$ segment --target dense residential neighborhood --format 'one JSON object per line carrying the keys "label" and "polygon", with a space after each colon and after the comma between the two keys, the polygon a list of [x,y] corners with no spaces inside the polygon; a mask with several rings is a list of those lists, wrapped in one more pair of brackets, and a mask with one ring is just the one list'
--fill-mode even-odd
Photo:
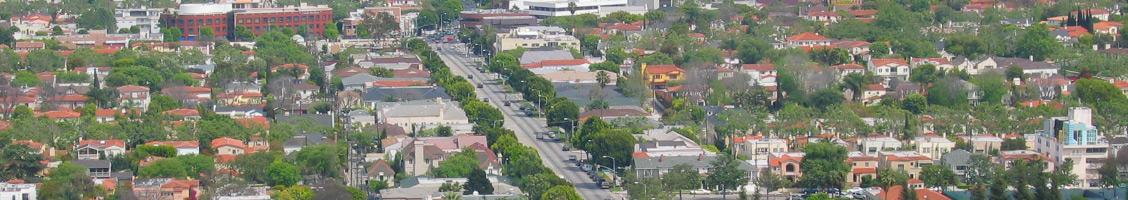
{"label": "dense residential neighborhood", "polygon": [[1127,36],[1128,2],[1103,0],[824,0],[253,0],[0,0],[0,200],[62,199],[245,200],[380,199],[405,200],[508,199],[580,200],[657,199],[971,199],[1127,199],[1128,195],[1128,48]]}

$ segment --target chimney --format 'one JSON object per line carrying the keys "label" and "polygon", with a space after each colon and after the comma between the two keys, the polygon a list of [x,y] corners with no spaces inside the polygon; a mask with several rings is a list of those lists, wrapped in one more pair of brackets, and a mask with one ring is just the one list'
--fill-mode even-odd
{"label": "chimney", "polygon": [[1110,49],[1111,48],[1111,44],[1106,43],[1105,45],[1104,43],[1104,49]]}
{"label": "chimney", "polygon": [[659,156],[658,162],[662,162],[664,159],[664,155],[660,155],[660,158]]}
{"label": "chimney", "polygon": [[1030,55],[1029,58],[1030,61],[1033,61],[1034,59],[1033,55]]}

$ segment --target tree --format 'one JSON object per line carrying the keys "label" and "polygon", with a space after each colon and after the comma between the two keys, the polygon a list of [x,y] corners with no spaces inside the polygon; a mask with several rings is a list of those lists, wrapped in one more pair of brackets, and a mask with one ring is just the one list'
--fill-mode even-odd
{"label": "tree", "polygon": [[849,172],[850,168],[845,162],[847,153],[845,148],[829,142],[818,142],[809,144],[803,150],[805,154],[800,166],[804,176],[798,182],[801,186],[820,189],[841,188],[845,185],[845,175]]}
{"label": "tree", "polygon": [[[1098,174],[1100,175],[1100,179],[1101,185],[1107,188],[1115,188],[1123,181],[1119,179],[1119,170],[1116,164],[1110,162],[1102,165],[1098,170]],[[1110,157],[1109,161],[1116,160],[1116,156]],[[1112,193],[1119,193],[1116,191],[1112,191]]]}
{"label": "tree", "polygon": [[160,31],[163,33],[163,41],[168,42],[175,42],[180,40],[181,36],[183,36],[183,32],[178,28],[173,27],[169,28],[165,28]]}
{"label": "tree", "polygon": [[336,177],[340,176],[341,158],[342,153],[339,153],[340,149],[332,145],[316,145],[312,146],[308,146],[295,153],[295,157],[299,167],[301,167],[304,174],[313,174],[328,177]]}
{"label": "tree", "polygon": [[376,17],[365,18],[361,23],[362,28],[373,37],[380,40],[388,36],[399,29],[399,22],[395,18],[389,14],[384,12],[379,12]]}
{"label": "tree", "polygon": [[573,187],[566,185],[558,185],[550,188],[544,193],[540,196],[542,200],[581,200],[582,198],[575,190]]}
{"label": "tree", "polygon": [[[21,59],[18,54],[14,51],[10,49],[0,49],[0,72],[11,72],[16,71],[16,67],[18,66]],[[4,31],[1,28],[0,31]]]}
{"label": "tree", "polygon": [[995,73],[990,73],[977,76],[970,81],[978,88],[984,93],[980,99],[981,103],[982,102],[993,104],[1001,103],[1003,98],[1007,91],[1007,81],[1003,79],[1003,77]]}
{"label": "tree", "polygon": [[778,189],[787,187],[790,183],[785,179],[781,176],[777,175],[773,173],[769,170],[762,170],[755,180],[756,185],[760,187],[764,194],[776,191]]}
{"label": "tree", "polygon": [[275,159],[266,169],[266,184],[273,186],[292,186],[296,184],[301,180],[301,176],[300,171],[297,166],[283,161],[282,159]]}
{"label": "tree", "polygon": [[58,69],[64,65],[65,59],[54,51],[47,49],[40,49],[38,50],[34,50],[29,52],[27,58],[27,63],[24,64],[29,66],[31,71],[36,72],[54,71]]}
{"label": "tree", "polygon": [[494,189],[490,181],[486,176],[485,171],[480,169],[473,169],[467,178],[467,182],[464,186],[463,184],[464,190],[463,194],[479,194],[484,195],[489,194],[493,194]]}
{"label": "tree", "polygon": [[40,85],[40,79],[31,71],[22,70],[16,72],[13,79],[10,81],[9,85],[16,87],[34,87]]}
{"label": "tree", "polygon": [[1050,33],[1047,27],[1043,24],[1039,24],[1032,27],[1027,28],[1027,32],[1022,35],[1017,44],[1015,55],[1019,57],[1030,57],[1039,61],[1044,60],[1059,51],[1062,47],[1054,37]]}
{"label": "tree", "polygon": [[239,41],[254,40],[254,34],[250,29],[245,26],[237,26],[235,29],[235,39]]}
{"label": "tree", "polygon": [[844,99],[841,91],[829,88],[825,88],[813,94],[810,98],[808,104],[813,107],[825,111],[829,107],[841,103]]}
{"label": "tree", "polygon": [[1016,79],[1023,80],[1027,79],[1022,68],[1018,66],[1008,66],[1005,72],[1006,81],[1009,82],[1014,80]]}
{"label": "tree", "polygon": [[326,24],[325,28],[324,26],[323,36],[331,40],[337,40],[340,35],[340,33],[335,22],[331,22],[331,23]]}
{"label": "tree", "polygon": [[438,167],[434,168],[431,173],[433,173],[435,177],[446,178],[453,178],[466,177],[478,169],[478,154],[472,150],[465,149],[460,152],[452,155],[440,163]]}
{"label": "tree", "polygon": [[0,150],[0,178],[5,179],[26,179],[29,177],[33,176],[45,167],[44,165],[39,162],[44,158],[39,154],[35,153],[35,150],[25,145],[19,144],[9,144],[1,149]]}
{"label": "tree", "polygon": [[81,13],[75,21],[79,28],[91,29],[106,30],[116,30],[116,21],[112,10],[105,8],[96,7]]}
{"label": "tree", "polygon": [[272,193],[272,199],[283,200],[314,200],[314,193],[312,189],[307,186],[297,185],[275,188],[276,192]]}
{"label": "tree", "polygon": [[818,48],[812,50],[810,54],[811,59],[820,63],[827,65],[835,65],[844,64],[850,62],[852,58],[849,52],[844,49],[838,48]]}
{"label": "tree", "polygon": [[85,199],[94,197],[98,195],[99,191],[91,177],[87,175],[87,168],[81,165],[71,162],[64,162],[49,173],[46,180],[39,192],[39,198],[44,199]]}
{"label": "tree", "polygon": [[722,196],[725,196],[729,190],[735,190],[749,181],[749,177],[748,172],[740,168],[740,164],[743,161],[736,160],[735,157],[723,155],[717,157],[711,164],[710,174],[705,178],[705,186],[711,190],[722,193]]}
{"label": "tree", "polygon": [[954,172],[950,167],[943,165],[927,165],[922,171],[920,175],[920,179],[928,186],[933,187],[941,187],[942,189],[946,189],[949,186],[956,184],[956,176]]}
{"label": "tree", "polygon": [[583,37],[581,42],[581,46],[584,52],[586,52],[590,55],[597,57],[601,57],[602,55],[602,51],[601,53],[598,47],[599,47],[600,37],[596,35],[587,35]]}
{"label": "tree", "polygon": [[1001,150],[1005,151],[1018,150],[1026,150],[1027,148],[1027,144],[1026,140],[1022,137],[1018,137],[1016,138],[1008,139],[1004,139],[1004,140],[1001,146]]}
{"label": "tree", "polygon": [[631,160],[630,154],[632,153],[636,140],[633,135],[626,130],[620,129],[606,129],[596,132],[590,136],[592,141],[588,146],[593,158],[599,164],[605,166],[622,167],[619,162],[624,165]]}
{"label": "tree", "polygon": [[213,41],[215,38],[215,30],[210,27],[204,27],[206,28],[201,28],[199,31],[199,36],[198,40],[200,41],[209,42]]}
{"label": "tree", "polygon": [[1117,88],[1107,81],[1089,78],[1084,78],[1076,81],[1075,85],[1078,98],[1084,102],[1090,104],[1097,104],[1100,102],[1112,101],[1117,100],[1122,100],[1126,98],[1124,93],[1120,92]]}
{"label": "tree", "polygon": [[957,55],[974,59],[985,53],[987,49],[987,43],[983,39],[983,38],[967,34],[957,34],[949,37],[945,41],[945,51]]}
{"label": "tree", "polygon": [[682,196],[682,191],[687,190],[691,190],[699,188],[701,182],[701,178],[697,170],[692,168],[692,166],[685,164],[680,164],[674,166],[671,170],[664,175],[662,181],[666,188],[672,189],[678,192],[679,200]]}
{"label": "tree", "polygon": [[140,85],[152,88],[160,88],[163,84],[165,79],[160,73],[160,72],[149,67],[140,66],[136,66],[120,67],[116,67],[112,69],[109,75],[107,75],[105,81],[108,86],[117,87],[127,85]]}

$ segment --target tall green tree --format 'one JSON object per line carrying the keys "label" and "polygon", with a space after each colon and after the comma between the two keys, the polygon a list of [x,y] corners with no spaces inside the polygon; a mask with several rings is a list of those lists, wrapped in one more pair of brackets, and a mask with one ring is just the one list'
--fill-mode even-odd
{"label": "tall green tree", "polygon": [[464,149],[464,150],[456,154],[450,156],[445,160],[440,163],[438,167],[434,168],[431,173],[433,173],[435,177],[454,178],[466,177],[478,169],[478,162],[477,153],[472,150]]}
{"label": "tall green tree", "polygon": [[93,29],[102,30],[116,30],[116,21],[112,10],[108,8],[93,8],[81,13],[75,21],[79,28]]}
{"label": "tall green tree", "polygon": [[482,195],[493,194],[494,189],[490,181],[486,176],[485,170],[477,169],[476,168],[471,171],[467,177],[467,183],[462,186],[464,190],[463,194],[480,194]]}
{"label": "tall green tree", "polygon": [[680,164],[674,166],[672,170],[666,173],[663,177],[662,181],[666,188],[677,191],[679,200],[682,198],[682,192],[685,190],[689,190],[698,189],[702,181],[698,171],[688,164]]}
{"label": "tall green tree", "polygon": [[829,142],[809,143],[804,149],[805,156],[801,162],[801,169],[804,175],[799,181],[798,184],[805,187],[823,189],[840,188],[844,187],[846,174],[849,172],[850,168],[844,161],[847,157],[847,153],[845,148]]}
{"label": "tall green tree", "polygon": [[730,191],[734,190],[748,183],[749,179],[749,173],[745,170],[740,168],[740,164],[743,161],[736,160],[735,157],[722,155],[717,157],[711,164],[710,174],[705,178],[705,186],[711,190],[719,192],[724,196]]}
{"label": "tall green tree", "polygon": [[941,187],[943,191],[949,186],[956,185],[957,183],[956,175],[949,166],[942,165],[931,165],[924,167],[920,175],[921,180],[928,186],[933,187]]}
{"label": "tall green tree", "polygon": [[33,176],[45,167],[44,165],[39,162],[44,159],[40,154],[36,154],[34,149],[22,144],[9,144],[1,149],[0,150],[0,178],[7,179],[27,179],[27,177]]}
{"label": "tall green tree", "polygon": [[582,199],[573,187],[565,185],[559,185],[548,189],[544,194],[542,194],[540,199],[545,200],[580,200]]}
{"label": "tall green tree", "polygon": [[1045,24],[1039,24],[1026,29],[1028,30],[1023,34],[1019,40],[1018,45],[1014,54],[1019,57],[1030,57],[1036,60],[1044,60],[1055,54],[1063,48],[1058,42],[1050,33]]}
{"label": "tall green tree", "polygon": [[300,171],[298,167],[292,164],[286,162],[281,159],[274,159],[265,170],[265,176],[266,184],[273,186],[291,186],[297,184],[301,180],[301,176]]}
{"label": "tall green tree", "polygon": [[91,177],[87,175],[88,169],[81,165],[71,162],[64,162],[49,173],[47,177],[39,191],[39,198],[44,199],[86,199],[96,197],[101,193]]}

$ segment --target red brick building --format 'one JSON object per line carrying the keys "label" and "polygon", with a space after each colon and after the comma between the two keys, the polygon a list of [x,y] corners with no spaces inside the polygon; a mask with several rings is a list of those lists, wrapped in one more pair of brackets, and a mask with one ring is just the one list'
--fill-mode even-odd
{"label": "red brick building", "polygon": [[305,25],[310,34],[322,34],[327,24],[332,22],[332,9],[327,6],[305,6],[274,8],[259,8],[233,9],[232,4],[181,4],[179,11],[175,13],[168,13],[161,16],[162,25],[179,28],[183,32],[182,39],[193,40],[200,35],[200,31],[206,28],[211,28],[214,32],[216,37],[225,37],[230,38],[234,37],[236,27],[246,27],[256,35],[264,33],[273,28],[290,28],[296,30]]}

